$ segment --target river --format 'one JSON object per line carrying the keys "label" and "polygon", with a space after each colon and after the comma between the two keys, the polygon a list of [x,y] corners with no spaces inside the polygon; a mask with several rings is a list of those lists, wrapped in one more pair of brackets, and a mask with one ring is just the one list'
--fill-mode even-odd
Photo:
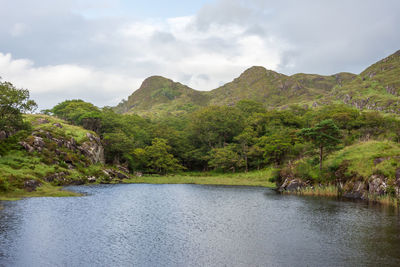
{"label": "river", "polygon": [[74,186],[69,189],[87,194],[82,197],[58,198],[31,198],[13,202],[2,202],[4,209],[0,210],[0,266],[380,266],[400,266],[400,216],[392,209],[361,202],[340,201],[332,199],[279,195],[270,189],[246,187],[188,185],[161,185],[132,184],[118,185]]}

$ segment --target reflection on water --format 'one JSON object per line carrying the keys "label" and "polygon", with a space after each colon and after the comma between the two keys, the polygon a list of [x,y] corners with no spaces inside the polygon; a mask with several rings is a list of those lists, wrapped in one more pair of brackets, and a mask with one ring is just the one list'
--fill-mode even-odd
{"label": "reflection on water", "polygon": [[277,195],[271,190],[260,188],[186,185],[104,185],[85,187],[71,187],[77,191],[88,193],[85,197],[67,198],[35,198],[12,202],[3,202],[4,209],[0,211],[0,266],[199,266],[368,266],[384,265],[400,266],[400,216],[392,210],[365,203],[346,202],[329,199]]}

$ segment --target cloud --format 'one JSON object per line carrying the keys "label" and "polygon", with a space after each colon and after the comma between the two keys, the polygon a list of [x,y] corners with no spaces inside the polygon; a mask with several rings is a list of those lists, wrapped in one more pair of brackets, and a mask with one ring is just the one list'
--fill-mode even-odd
{"label": "cloud", "polygon": [[197,13],[179,17],[156,18],[152,17],[142,18],[132,10],[121,12],[125,1],[65,0],[54,1],[50,0],[33,1],[27,0],[0,0],[2,22],[0,28],[0,73],[3,79],[31,90],[33,95],[42,107],[50,107],[64,99],[82,98],[97,105],[114,105],[137,89],[145,78],[152,75],[162,75],[201,90],[210,90],[235,78],[248,67],[259,65],[288,74],[303,72],[331,74],[341,71],[359,72],[372,63],[399,49],[400,37],[398,30],[400,18],[397,13],[400,8],[400,1],[388,0],[381,2],[372,0],[330,1],[305,0],[300,3],[293,0],[280,1],[264,0],[217,0],[204,5]]}
{"label": "cloud", "polygon": [[25,59],[13,59],[10,54],[4,54],[0,53],[0,68],[3,80],[11,81],[19,88],[27,88],[30,90],[32,99],[36,100],[41,108],[49,108],[66,99],[82,99],[95,102],[99,105],[114,105],[125,96],[126,89],[129,84],[136,85],[140,83],[140,79],[104,72],[91,67],[68,64],[36,67],[32,61]]}

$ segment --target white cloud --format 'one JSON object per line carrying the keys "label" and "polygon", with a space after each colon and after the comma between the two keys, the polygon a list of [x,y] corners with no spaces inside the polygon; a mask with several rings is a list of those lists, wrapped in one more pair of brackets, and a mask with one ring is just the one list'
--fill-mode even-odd
{"label": "white cloud", "polygon": [[97,105],[114,105],[137,89],[145,78],[152,75],[162,75],[200,90],[210,90],[235,78],[248,67],[259,65],[288,74],[298,72],[308,72],[331,74],[341,71],[358,72],[377,60],[399,49],[400,37],[398,32],[400,0],[386,0],[384,5],[375,0],[342,0],[327,2],[312,0],[297,1],[247,0],[217,0],[206,5],[195,14],[167,19],[153,18],[140,19],[118,15],[123,2],[86,0],[33,1],[29,0],[1,0],[0,15],[3,19],[0,25],[0,76],[18,86],[28,88],[41,106],[50,107],[65,99],[82,98]]}
{"label": "white cloud", "polygon": [[19,88],[25,88],[29,89],[34,100],[36,100],[41,108],[48,108],[66,99],[73,99],[82,98],[86,100],[95,102],[99,105],[113,105],[126,96],[126,91],[129,86],[137,87],[141,83],[141,78],[128,77],[112,73],[108,73],[89,67],[70,64],[42,66],[37,68],[32,61],[25,59],[13,59],[10,54],[4,54],[0,53],[0,73],[3,80],[9,81]]}

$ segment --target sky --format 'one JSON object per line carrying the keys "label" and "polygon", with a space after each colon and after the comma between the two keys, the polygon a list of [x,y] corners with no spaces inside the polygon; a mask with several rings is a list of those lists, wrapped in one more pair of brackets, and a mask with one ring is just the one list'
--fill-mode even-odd
{"label": "sky", "polygon": [[82,99],[98,106],[114,106],[140,87],[143,80],[152,75],[161,75],[199,90],[211,90],[234,79],[249,67],[257,65],[289,75],[300,72],[329,75],[344,71],[358,74],[370,65],[400,49],[400,1],[396,0],[279,0],[193,0],[189,1],[171,0],[150,0],[144,1],[130,0],[0,0],[0,75],[3,81],[9,81],[19,88],[29,89],[32,97],[38,104],[40,109],[50,108],[67,99]]}

